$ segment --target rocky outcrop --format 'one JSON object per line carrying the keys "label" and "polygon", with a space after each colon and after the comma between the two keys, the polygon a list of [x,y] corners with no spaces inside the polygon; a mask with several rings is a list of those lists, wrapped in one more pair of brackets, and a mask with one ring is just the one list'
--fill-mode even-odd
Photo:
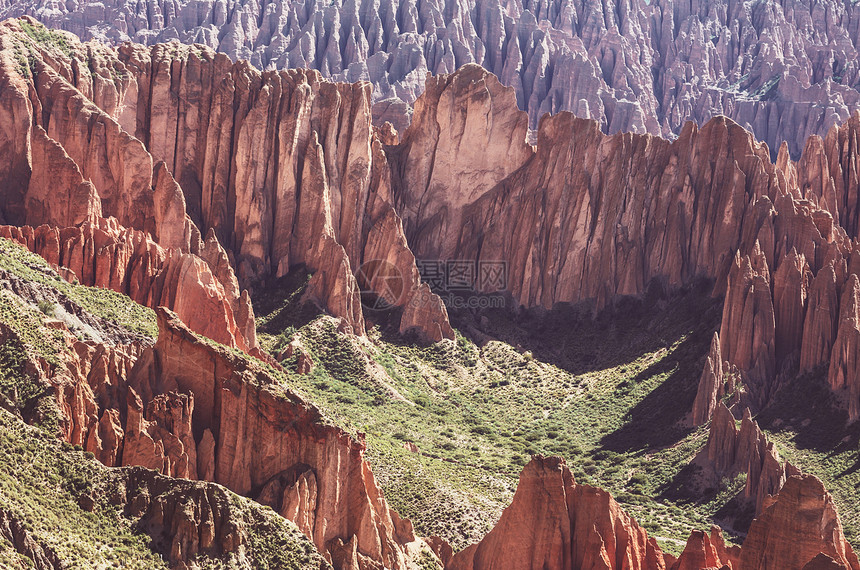
{"label": "rocky outcrop", "polygon": [[781,460],[773,443],[769,442],[750,415],[749,408],[745,408],[740,428],[737,427],[734,417],[726,406],[720,401],[712,418],[707,445],[695,461],[713,471],[718,481],[722,477],[732,478],[741,473],[747,474],[743,495],[745,499],[754,504],[756,513],[761,513],[770,497],[777,494],[789,477],[800,474],[799,470],[789,463]]}
{"label": "rocky outcrop", "polygon": [[747,569],[803,568],[817,558],[817,564],[823,561],[817,556],[822,553],[843,567],[854,570],[860,567],[857,557],[843,535],[842,528],[832,499],[818,479],[809,475],[788,478],[780,493],[769,502],[761,515],[754,520],[742,547],[739,568]]}
{"label": "rocky outcrop", "polygon": [[692,413],[692,422],[694,426],[702,425],[708,421],[713,414],[720,399],[728,393],[732,392],[732,387],[727,387],[723,371],[723,361],[720,349],[719,335],[715,331],[699,383]]}
{"label": "rocky outcrop", "polygon": [[761,570],[820,568],[858,568],[858,560],[844,536],[833,501],[818,479],[812,476],[791,475],[779,493],[767,497],[762,511],[754,521],[742,547],[727,546],[718,527],[712,527],[709,534],[693,530],[679,559],[662,552],[654,540],[601,489],[575,483],[562,459],[537,456],[524,469],[511,505],[505,509],[498,523],[483,540],[454,555],[446,567],[452,570],[518,568],[568,569],[604,569],[638,568],[680,570],[728,569]]}
{"label": "rocky outcrop", "polygon": [[670,566],[670,570],[700,570],[713,568],[720,569],[739,569],[740,548],[736,546],[727,547],[722,536],[722,532],[719,527],[713,526],[709,534],[696,530],[692,531],[678,560]]}
{"label": "rocky outcrop", "polygon": [[724,359],[744,371],[745,386],[756,403],[760,405],[772,396],[775,373],[775,338],[776,327],[768,264],[757,241],[750,256],[741,257],[739,253],[730,268],[720,332],[721,345],[720,352]]}
{"label": "rocky outcrop", "polygon": [[[214,438],[214,480],[239,493],[258,497],[286,515],[295,515],[297,524],[306,531],[320,550],[334,553],[333,543],[354,544],[358,560],[391,568],[404,568],[417,545],[410,523],[401,519],[387,507],[363,458],[364,446],[333,426],[327,425],[317,409],[282,388],[258,365],[212,347],[198,338],[173,315],[159,310],[161,333],[155,347],[141,357],[132,373],[130,382],[138,386],[145,399],[169,390],[195,394],[192,424],[195,440],[201,441],[207,429]],[[247,441],[256,442],[254,446],[243,445]]]}
{"label": "rocky outcrop", "polygon": [[0,535],[9,547],[27,561],[28,565],[36,570],[57,570],[65,567],[61,560],[48,545],[43,545],[33,538],[23,522],[12,513],[8,512],[4,509],[0,509]]}
{"label": "rocky outcrop", "polygon": [[575,483],[569,469],[561,458],[536,456],[523,470],[511,505],[507,507],[498,523],[482,541],[456,554],[446,567],[455,570],[473,570],[511,568],[542,568],[550,570],[597,569],[652,569],[667,568],[664,555],[655,541],[602,489]]}
{"label": "rocky outcrop", "polygon": [[[75,280],[84,285],[108,288],[128,296],[140,304],[151,307],[166,306],[176,311],[194,330],[220,343],[252,352],[257,346],[253,312],[248,296],[238,294],[238,285],[225,288],[202,257],[175,249],[164,249],[150,239],[144,232],[123,228],[113,219],[96,218],[77,227],[58,228],[45,225],[34,228],[28,227],[0,226],[0,236],[16,241],[44,258],[55,267],[63,267],[66,279]],[[219,249],[216,241],[197,243],[196,252],[211,257],[207,248]]]}
{"label": "rocky outcrop", "polygon": [[[239,286],[260,286],[299,265],[314,273],[307,296],[359,335],[365,327],[355,273],[380,254],[377,243],[398,244],[393,255],[404,295],[392,304],[402,316],[402,328],[431,341],[454,337],[442,301],[422,285],[392,202],[389,168],[371,122],[370,88],[366,83],[336,84],[323,81],[319,73],[303,70],[261,73],[244,62],[232,63],[224,56],[201,48],[127,45],[115,52],[98,45],[85,45],[45,30],[32,20],[4,22],[2,47],[8,54],[0,76],[15,93],[8,96],[20,109],[0,124],[5,129],[10,163],[4,182],[6,222],[18,226],[26,223],[68,227],[101,217],[115,217],[122,227],[145,232],[161,247],[199,256],[222,286],[243,334],[253,335],[253,314]],[[46,153],[28,153],[27,143],[48,146],[64,169],[62,193],[45,192]],[[16,67],[15,53],[29,49],[33,70]],[[35,27],[47,39],[39,42],[26,32]]]}
{"label": "rocky outcrop", "polygon": [[[268,562],[290,560],[297,565],[295,554],[301,554],[301,568],[331,568],[292,524],[279,519],[275,514],[248,504],[247,499],[239,498],[217,484],[171,478],[140,467],[132,467],[112,472],[107,490],[107,500],[134,524],[135,529],[151,538],[150,547],[161,555],[171,568],[192,570],[219,561],[238,568],[255,568]],[[265,535],[276,544],[263,545],[258,537]]]}
{"label": "rocky outcrop", "polygon": [[[349,550],[356,561],[354,568],[407,568],[420,551],[427,549],[414,535],[411,524],[389,509],[363,456],[364,445],[327,421],[315,407],[281,386],[262,363],[218,347],[194,333],[172,313],[159,308],[159,339],[153,347],[135,351],[80,343],[65,372],[52,378],[68,427],[64,435],[73,443],[81,443],[109,465],[141,465],[174,477],[208,479],[269,506],[293,522],[333,561]],[[174,547],[184,552],[198,547],[184,543]]]}
{"label": "rocky outcrop", "polygon": [[799,155],[809,134],[823,135],[836,123],[845,119],[860,100],[856,87],[858,68],[855,33],[858,6],[833,0],[812,6],[798,0],[776,3],[689,2],[636,0],[618,3],[600,1],[503,2],[496,0],[431,1],[418,5],[406,0],[383,0],[369,9],[362,2],[246,2],[199,5],[185,0],[169,4],[153,0],[141,5],[125,0],[114,0],[91,6],[8,0],[0,4],[0,18],[30,14],[48,25],[71,31],[82,37],[153,44],[173,40],[203,44],[236,58],[248,59],[260,69],[313,68],[334,81],[371,81],[380,119],[409,121],[405,103],[412,103],[425,87],[425,75],[450,73],[462,65],[475,62],[497,75],[503,84],[511,87],[534,128],[544,113],[565,110],[597,121],[603,131],[647,133],[669,137],[680,134],[687,120],[703,124],[716,115],[725,114],[752,131],[775,151],[785,139],[793,156]]}

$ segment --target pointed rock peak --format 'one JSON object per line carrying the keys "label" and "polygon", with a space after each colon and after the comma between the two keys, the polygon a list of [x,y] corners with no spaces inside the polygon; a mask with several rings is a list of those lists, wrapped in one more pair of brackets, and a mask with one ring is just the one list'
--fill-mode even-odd
{"label": "pointed rock peak", "polygon": [[823,553],[844,567],[853,570],[860,570],[860,562],[845,538],[833,500],[819,479],[811,475],[791,476],[776,496],[766,500],[765,510],[753,521],[742,549],[740,568],[801,568]]}
{"label": "pointed rock peak", "polygon": [[767,260],[759,240],[756,240],[749,257],[751,267],[755,272],[757,274],[762,276],[765,280],[769,282],[769,270]]}
{"label": "pointed rock peak", "polygon": [[719,398],[724,395],[724,384],[722,359],[718,332],[715,332],[712,339],[710,350],[705,362],[700,378],[692,414],[692,422],[694,426],[702,425],[710,419],[714,412]]}

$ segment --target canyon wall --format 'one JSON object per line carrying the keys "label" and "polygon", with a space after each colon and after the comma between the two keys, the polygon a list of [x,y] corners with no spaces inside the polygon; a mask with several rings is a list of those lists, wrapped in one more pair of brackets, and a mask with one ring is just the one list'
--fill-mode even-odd
{"label": "canyon wall", "polygon": [[49,380],[54,387],[64,419],[64,439],[91,452],[107,466],[136,465],[154,469],[167,476],[215,482],[268,506],[298,526],[337,568],[352,569],[410,568],[425,545],[414,536],[411,523],[389,509],[363,456],[365,445],[324,418],[318,409],[281,385],[273,370],[256,361],[216,345],[192,332],[176,315],[162,308],[158,310],[159,337],[154,346],[97,344],[68,338],[72,354]]}
{"label": "canyon wall", "polygon": [[669,291],[705,279],[715,282],[714,295],[726,295],[721,327],[693,414],[698,424],[707,420],[730,377],[744,404],[758,411],[790,376],[829,364],[828,378],[833,390],[846,393],[852,420],[860,415],[860,388],[855,355],[859,331],[855,285],[860,259],[856,246],[857,142],[860,114],[833,130],[823,139],[812,137],[799,161],[793,162],[783,144],[775,162],[751,134],[727,118],[717,117],[699,128],[690,122],[673,142],[647,135],[601,133],[597,123],[562,113],[541,119],[535,148],[521,142],[527,117],[514,106],[514,94],[481,68],[466,66],[453,75],[428,79],[426,91],[416,103],[413,122],[397,144],[388,147],[397,207],[403,218],[408,242],[419,259],[449,259],[505,263],[508,275],[506,287],[516,305],[551,309],[559,303],[590,302],[599,311],[621,296],[641,296],[650,290]]}
{"label": "canyon wall", "polygon": [[[125,46],[116,53],[99,44],[80,44],[31,20],[4,22],[0,42],[4,55],[0,73],[4,102],[0,148],[9,161],[0,171],[4,202],[0,212],[6,224],[68,226],[113,217],[124,228],[145,231],[157,245],[200,257],[223,287],[234,312],[249,324],[254,320],[240,287],[259,286],[286,274],[294,266],[303,265],[314,274],[307,295],[357,334],[365,334],[360,287],[353,274],[364,268],[368,278],[361,286],[399,311],[401,332],[414,332],[429,342],[454,337],[443,304],[422,283],[390,198],[390,176],[385,156],[370,121],[370,89],[366,83],[349,85],[324,82],[318,72],[292,71],[260,73],[245,62],[235,63],[208,50],[175,46]],[[368,266],[382,261],[396,273],[399,286],[391,288]],[[27,34],[38,25],[42,40]]]}
{"label": "canyon wall", "polygon": [[775,152],[785,139],[793,156],[798,157],[809,135],[824,135],[831,126],[846,119],[859,102],[857,48],[860,13],[856,5],[835,0],[818,3],[790,0],[771,2],[604,0],[472,0],[413,2],[403,0],[314,2],[224,1],[210,3],[112,0],[94,5],[58,3],[47,0],[5,0],[0,3],[0,18],[29,14],[51,27],[68,30],[85,39],[151,44],[176,40],[204,45],[264,69],[313,68],[334,81],[368,81],[373,85],[377,119],[392,119],[399,130],[409,122],[409,105],[424,91],[426,74],[449,74],[467,63],[479,63],[515,90],[518,105],[527,112],[533,129],[544,113],[568,110],[583,118],[595,119],[603,132],[637,132],[671,137],[680,135],[687,120],[701,125],[716,115],[726,115],[753,132]]}
{"label": "canyon wall", "polygon": [[741,548],[726,545],[718,528],[713,528],[709,535],[699,531],[692,532],[679,559],[662,551],[655,541],[603,490],[575,483],[569,469],[561,458],[536,456],[523,470],[512,503],[505,509],[499,522],[481,541],[456,554],[446,567],[452,570],[483,570],[507,568],[541,568],[549,570],[606,570],[639,569],[701,570],[707,568],[732,568],[746,570],[800,570],[829,559],[838,567],[854,570],[860,567],[857,557],[845,539],[833,502],[819,480],[811,476],[791,476],[780,492],[767,500],[762,512],[755,520]]}

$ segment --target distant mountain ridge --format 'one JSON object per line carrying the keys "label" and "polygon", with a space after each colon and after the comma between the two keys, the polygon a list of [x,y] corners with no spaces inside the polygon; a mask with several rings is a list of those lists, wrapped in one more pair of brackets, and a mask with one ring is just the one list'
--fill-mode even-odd
{"label": "distant mountain ridge", "polygon": [[569,110],[581,117],[597,119],[605,132],[633,132],[675,137],[689,119],[701,124],[718,113],[730,117],[769,145],[773,158],[784,139],[792,156],[797,159],[809,134],[824,135],[830,127],[845,120],[860,104],[857,46],[860,35],[860,7],[846,0],[809,1],[661,0],[449,0],[317,0],[278,2],[263,0],[149,0],[145,2],[72,0],[0,0],[0,19],[28,14],[53,27],[70,31],[85,39],[96,38],[115,43],[129,40],[149,44],[173,40],[203,44],[263,68],[315,68],[329,79],[352,82],[366,80],[373,83],[376,121],[389,119],[401,130],[407,123],[410,105],[423,90],[426,74],[449,73],[467,63],[478,63],[515,88],[519,106],[528,111],[532,130],[543,113]]}

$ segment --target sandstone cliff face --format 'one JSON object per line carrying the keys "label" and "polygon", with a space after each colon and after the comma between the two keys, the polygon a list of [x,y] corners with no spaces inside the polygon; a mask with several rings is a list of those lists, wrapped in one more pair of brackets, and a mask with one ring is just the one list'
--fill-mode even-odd
{"label": "sandstone cliff face", "polygon": [[617,505],[610,495],[601,489],[575,483],[569,469],[559,457],[544,458],[537,456],[524,468],[512,504],[505,509],[499,522],[481,542],[457,553],[446,567],[455,570],[465,569],[472,570],[511,568],[541,568],[549,570],[598,569],[666,569],[664,555],[654,539]]}
{"label": "sandstone cliff face", "polygon": [[707,444],[697,461],[712,469],[717,478],[726,477],[733,477],[741,473],[747,474],[743,496],[754,505],[756,514],[761,513],[770,497],[778,493],[788,478],[794,475],[800,475],[800,471],[790,463],[782,461],[773,443],[769,442],[750,415],[749,408],[745,408],[740,428],[736,426],[735,418],[726,406],[720,401],[712,419]]}
{"label": "sandstone cliff face", "polygon": [[845,539],[833,501],[817,478],[808,475],[801,477],[790,477],[780,492],[753,523],[741,549],[740,568],[774,569],[779,568],[803,568],[821,553],[829,557],[843,568],[853,569],[860,568],[857,557]]}
{"label": "sandstone cliff face", "polygon": [[[724,1],[694,2],[633,0],[628,2],[554,0],[547,2],[484,0],[435,1],[418,4],[404,0],[382,0],[371,7],[361,2],[218,2],[202,5],[184,0],[170,3],[151,0],[144,5],[118,0],[92,5],[6,0],[0,4],[0,18],[29,14],[51,26],[71,31],[86,39],[97,38],[116,43],[129,40],[150,44],[174,40],[203,44],[236,58],[246,58],[259,68],[313,68],[334,81],[370,81],[383,116],[414,101],[424,88],[426,74],[450,73],[464,64],[477,62],[514,89],[519,107],[527,111],[533,128],[544,113],[569,110],[581,117],[596,119],[604,132],[633,132],[669,136],[680,134],[688,119],[701,124],[722,113],[756,133],[774,152],[787,139],[793,157],[799,155],[809,134],[824,135],[831,126],[845,119],[858,102],[856,34],[858,7],[834,0],[812,5],[801,1],[732,3]],[[399,121],[408,120],[408,110],[398,109]]]}
{"label": "sandstone cliff face", "polygon": [[[501,141],[514,141],[513,158],[504,157],[505,169],[464,159],[455,170],[478,190],[462,208],[459,227],[450,227],[441,239],[437,220],[445,215],[445,187],[433,179],[443,180],[450,167],[437,174],[435,162],[420,158],[442,146],[469,145],[474,135],[425,134],[422,125],[435,123],[449,99],[467,99],[474,85],[490,82],[479,76],[470,82],[438,79],[443,90],[428,90],[416,108],[415,118],[399,146],[392,151],[396,194],[409,239],[419,258],[440,252],[455,259],[505,261],[509,269],[508,288],[520,305],[551,307],[556,303],[595,300],[599,309],[617,295],[640,295],[653,280],[675,287],[700,275],[726,276],[738,245],[755,242],[758,228],[772,215],[767,196],[781,192],[786,183],[770,162],[765,148],[755,143],[747,132],[726,119],[715,119],[700,130],[691,124],[674,143],[647,136],[602,134],[595,123],[564,113],[542,119],[535,153],[516,145],[519,121],[503,120],[508,114],[526,116],[513,109],[513,93],[500,89],[475,111],[479,117],[463,119],[464,124],[481,121],[489,115]],[[409,204],[428,204],[424,210],[410,210]],[[740,228],[735,219],[750,220]],[[474,73],[466,67],[464,77]]]}
{"label": "sandstone cliff face", "polygon": [[[526,115],[514,109],[512,93],[497,86],[487,74],[467,66],[454,76],[435,78],[417,104],[413,123],[390,152],[396,205],[404,220],[408,241],[419,258],[441,258],[506,263],[508,290],[517,304],[550,308],[560,303],[592,302],[598,311],[621,295],[641,295],[654,285],[670,290],[704,277],[715,281],[715,293],[726,297],[719,337],[721,368],[729,371],[744,404],[757,409],[767,403],[787,375],[831,362],[830,384],[850,395],[852,419],[857,418],[852,344],[856,327],[851,296],[840,294],[860,267],[853,234],[838,222],[843,215],[835,191],[856,160],[852,145],[860,120],[851,120],[827,139],[841,144],[820,145],[817,160],[812,145],[799,162],[792,162],[784,148],[775,164],[771,162],[766,148],[733,122],[717,117],[699,129],[690,124],[674,142],[632,134],[603,135],[595,124],[564,113],[542,119],[534,151],[517,142]],[[504,142],[505,148],[479,160],[455,150],[481,143],[473,128]],[[706,420],[716,382],[705,374],[698,422]],[[803,180],[815,180],[813,165],[834,164],[816,188]],[[449,124],[451,101],[459,101],[464,114]],[[468,180],[468,189],[459,188],[460,180]]]}
{"label": "sandstone cliff face", "polygon": [[[198,337],[172,313],[159,308],[159,339],[152,348],[95,346],[70,340],[77,355],[67,363],[66,370],[52,379],[63,414],[67,419],[66,440],[83,445],[108,465],[141,465],[174,477],[210,480],[274,508],[279,514],[294,522],[330,560],[355,559],[355,565],[336,563],[337,568],[408,568],[422,547],[410,524],[388,508],[363,457],[363,444],[327,422],[316,408],[282,387],[261,364],[212,345]],[[172,547],[187,555],[190,549],[218,548],[219,541],[210,536],[205,544],[194,543],[203,536],[177,536]]]}
{"label": "sandstone cliff face", "polygon": [[[147,232],[158,245],[199,256],[224,288],[234,314],[240,316],[242,333],[252,336],[253,315],[238,286],[258,285],[286,274],[292,266],[303,265],[315,274],[308,296],[358,334],[365,333],[356,272],[385,253],[378,244],[399,244],[394,256],[403,294],[388,301],[403,314],[401,328],[433,341],[454,337],[442,301],[423,287],[391,199],[390,176],[382,146],[372,126],[369,84],[334,84],[323,81],[318,73],[298,70],[260,73],[245,62],[235,63],[211,51],[177,46],[124,46],[115,52],[98,45],[73,44],[64,51],[54,45],[31,41],[21,26],[39,26],[34,21],[4,23],[5,74],[18,110],[4,122],[10,161],[6,178],[4,216],[8,224],[71,226],[103,216],[116,217],[122,227]],[[29,49],[34,62],[31,72],[15,67],[15,52]],[[47,192],[57,178],[44,176],[56,170],[68,189]],[[40,153],[27,153],[27,143],[44,147]],[[370,280],[371,292],[381,295],[377,282]]]}

